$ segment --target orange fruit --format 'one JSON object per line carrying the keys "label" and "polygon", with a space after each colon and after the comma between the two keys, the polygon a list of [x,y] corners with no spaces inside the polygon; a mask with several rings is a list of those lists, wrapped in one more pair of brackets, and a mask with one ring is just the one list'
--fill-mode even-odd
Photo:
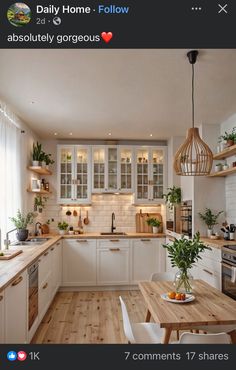
{"label": "orange fruit", "polygon": [[183,302],[186,298],[186,297],[185,293],[182,293],[181,295],[181,299]]}
{"label": "orange fruit", "polygon": [[174,292],[169,292],[168,294],[168,298],[171,299],[175,299],[176,295],[176,293]]}
{"label": "orange fruit", "polygon": [[176,293],[175,298],[177,300],[181,300],[181,293]]}

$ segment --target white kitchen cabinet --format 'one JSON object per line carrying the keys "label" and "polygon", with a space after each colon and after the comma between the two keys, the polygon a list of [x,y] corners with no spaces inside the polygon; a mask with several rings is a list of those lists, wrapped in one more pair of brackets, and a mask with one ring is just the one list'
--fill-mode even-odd
{"label": "white kitchen cabinet", "polygon": [[0,291],[0,344],[4,343],[5,337],[5,318],[4,314],[5,312],[4,308],[5,304],[5,294],[3,290],[1,293]]}
{"label": "white kitchen cabinet", "polygon": [[145,280],[149,280],[152,273],[157,272],[165,272],[165,253],[163,250],[162,244],[164,241],[164,239],[146,238],[134,240],[132,242],[132,283],[136,284],[140,281]]}
{"label": "white kitchen cabinet", "polygon": [[39,283],[38,299],[39,305],[39,312],[38,317],[39,315],[39,321],[41,321],[47,310],[51,302],[52,298],[52,250],[51,252],[49,248],[43,255],[41,255],[38,261]]}
{"label": "white kitchen cabinet", "polygon": [[120,239],[112,239],[110,240],[99,240],[97,250],[97,285],[126,285],[130,283],[130,249],[129,240]]}
{"label": "white kitchen cabinet", "polygon": [[52,256],[52,284],[51,282],[52,288],[52,300],[55,295],[57,291],[61,284],[62,278],[62,244],[61,240],[60,240],[51,247],[50,249]]}
{"label": "white kitchen cabinet", "polygon": [[63,242],[63,286],[90,286],[96,285],[96,240],[90,239],[64,239]]}
{"label": "white kitchen cabinet", "polygon": [[197,271],[198,278],[203,280],[212,286],[219,290],[221,290],[221,284],[222,286],[221,277],[221,250],[213,247],[212,246],[211,250],[206,250],[200,254],[202,258],[196,263],[196,267],[195,268]]}
{"label": "white kitchen cabinet", "polygon": [[14,280],[5,290],[5,343],[27,343],[28,314],[28,285],[27,281],[28,277],[27,271],[26,270],[17,276]]}
{"label": "white kitchen cabinet", "polygon": [[133,184],[134,184],[133,157],[133,148],[124,146],[93,146],[92,149],[92,160],[93,164],[92,181],[92,192],[95,193],[115,192],[124,193],[132,193],[134,189]]}
{"label": "white kitchen cabinet", "polygon": [[144,146],[136,148],[135,154],[135,175],[136,179],[135,194],[135,204],[146,204],[159,202],[163,202],[163,194],[165,193],[167,185],[167,172],[166,165],[167,149],[164,147],[147,147]]}
{"label": "white kitchen cabinet", "polygon": [[57,169],[58,177],[58,203],[63,204],[87,204],[91,203],[91,151],[89,146],[81,145],[58,145],[58,154],[57,159],[58,165]]}

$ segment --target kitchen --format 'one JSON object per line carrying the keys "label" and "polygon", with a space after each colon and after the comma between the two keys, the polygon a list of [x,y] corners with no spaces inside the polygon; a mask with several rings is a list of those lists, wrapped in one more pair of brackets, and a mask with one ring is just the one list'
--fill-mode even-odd
{"label": "kitchen", "polygon": [[[236,180],[235,90],[234,83],[236,54],[234,50],[201,50],[195,67],[195,120],[202,139],[212,151],[214,160],[210,175],[196,173],[200,166],[185,160],[186,154],[176,155],[184,142],[186,131],[191,127],[191,70],[186,55],[188,50],[115,50],[108,53],[88,50],[46,50],[43,54],[38,50],[2,50],[1,55],[0,121],[1,127],[0,145],[2,154],[0,192],[2,208],[0,215],[1,241],[0,268],[0,343],[128,343],[127,333],[123,329],[122,303],[120,296],[126,304],[131,321],[153,325],[162,333],[165,329],[164,343],[178,340],[180,332],[204,326],[233,326],[226,332],[232,332],[236,321],[235,281],[236,211],[235,192]],[[153,273],[173,275],[171,279],[163,279],[161,294],[175,289],[177,268],[172,266],[166,244],[178,243],[184,233],[185,246],[193,245],[191,239],[199,231],[201,236],[196,245],[211,248],[203,250],[191,270],[194,301],[181,305],[194,314],[186,322],[180,322],[179,305],[165,301],[166,307],[177,316],[172,331],[168,333],[157,311],[157,303],[152,301],[149,289],[157,289],[161,281],[149,282]],[[228,309],[217,312],[218,322],[198,317],[197,311],[205,306],[201,294],[209,288],[209,299],[223,300]],[[143,335],[140,340],[145,343],[147,338]],[[151,314],[147,320],[147,309]]]}

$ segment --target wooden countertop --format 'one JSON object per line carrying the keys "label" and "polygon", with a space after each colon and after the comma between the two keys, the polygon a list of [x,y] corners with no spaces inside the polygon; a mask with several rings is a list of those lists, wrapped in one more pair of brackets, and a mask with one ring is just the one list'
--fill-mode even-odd
{"label": "wooden countertop", "polygon": [[[215,248],[220,249],[225,246],[227,246],[236,245],[236,240],[234,241],[229,241],[222,239],[224,238],[218,239],[216,240],[205,237],[201,237],[201,241],[205,244],[209,245],[211,247]],[[174,237],[170,235],[166,235],[170,240],[174,241],[175,239]]]}
{"label": "wooden countertop", "polygon": [[54,244],[59,240],[64,238],[67,239],[109,239],[146,238],[164,238],[165,234],[134,233],[127,233],[127,235],[100,235],[100,233],[83,233],[85,234],[73,235],[65,235],[45,234],[41,237],[51,238],[42,245],[28,246],[14,246],[10,246],[10,249],[15,250],[20,249],[24,252],[10,260],[0,260],[0,291],[7,287],[19,274],[35,261],[43,254]]}

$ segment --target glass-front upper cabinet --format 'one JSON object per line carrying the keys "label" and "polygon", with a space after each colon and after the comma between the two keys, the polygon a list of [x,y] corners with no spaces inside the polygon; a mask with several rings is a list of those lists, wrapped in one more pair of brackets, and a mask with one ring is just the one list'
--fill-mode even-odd
{"label": "glass-front upper cabinet", "polygon": [[133,191],[133,149],[129,147],[117,146],[98,146],[93,148],[93,187],[92,192],[95,193],[107,192],[132,193]]}
{"label": "glass-front upper cabinet", "polygon": [[119,151],[119,156],[118,185],[119,191],[123,193],[132,193],[134,189],[133,185],[134,181],[133,170],[133,148],[120,146]]}
{"label": "glass-front upper cabinet", "polygon": [[63,204],[86,204],[90,203],[91,199],[91,173],[90,169],[91,167],[91,163],[90,148],[87,146],[78,146],[70,145],[66,146],[58,145],[58,203]]}
{"label": "glass-front upper cabinet", "polygon": [[135,160],[136,162],[136,168],[135,172],[136,178],[135,203],[144,203],[142,204],[153,203],[163,201],[162,196],[166,189],[166,168],[165,164],[166,160],[166,147],[157,147],[153,148],[147,147],[136,148]]}

